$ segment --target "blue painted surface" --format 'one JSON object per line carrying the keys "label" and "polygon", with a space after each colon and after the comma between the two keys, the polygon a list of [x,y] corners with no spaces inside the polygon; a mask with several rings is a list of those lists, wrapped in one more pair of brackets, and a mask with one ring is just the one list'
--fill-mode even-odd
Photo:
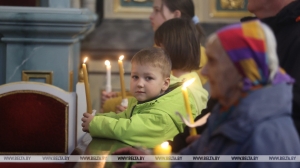
{"label": "blue painted surface", "polygon": [[69,70],[72,71],[73,69],[73,88],[75,92],[75,87],[78,81],[78,77],[79,71],[78,71],[80,67],[80,49],[81,43],[77,42],[78,43],[74,43],[73,53],[70,54],[71,59],[72,57],[71,65],[72,63],[72,68]]}
{"label": "blue painted surface", "polygon": [[6,63],[5,50],[6,52],[5,45],[5,44],[0,42],[0,85],[5,83],[5,75]]}
{"label": "blue painted surface", "polygon": [[35,82],[39,82],[46,83],[46,79],[44,78],[30,78],[29,81]]}
{"label": "blue painted surface", "polygon": [[[22,71],[53,71],[53,85],[57,86],[67,91],[69,90],[69,73],[73,70],[74,77],[72,82],[74,87],[78,80],[78,72],[80,52],[80,40],[93,29],[93,26],[97,18],[95,14],[85,9],[72,9],[46,8],[14,7],[0,7],[0,34],[3,34],[0,44],[0,84],[14,82],[22,80]],[[36,79],[38,81],[43,82],[43,80]]]}
{"label": "blue painted surface", "polygon": [[130,2],[126,2],[125,0],[119,0],[122,7],[151,7],[151,9],[153,5],[153,1],[146,0],[148,1],[145,2],[137,2],[133,0],[130,0]]}
{"label": "blue painted surface", "polygon": [[43,7],[47,7],[62,8],[69,8],[70,6],[70,0],[40,0],[40,6]]}
{"label": "blue painted surface", "polygon": [[73,64],[69,62],[73,62],[73,60],[70,52],[69,54],[70,45],[50,45],[44,46],[46,45],[18,44],[10,44],[8,47],[8,51],[7,58],[8,62],[6,70],[6,79],[7,83],[12,82],[20,81],[22,77],[22,71],[26,70],[27,71],[53,71],[53,85],[57,86],[65,90],[68,90],[69,84],[69,71],[72,70],[76,71],[76,69],[73,69]]}

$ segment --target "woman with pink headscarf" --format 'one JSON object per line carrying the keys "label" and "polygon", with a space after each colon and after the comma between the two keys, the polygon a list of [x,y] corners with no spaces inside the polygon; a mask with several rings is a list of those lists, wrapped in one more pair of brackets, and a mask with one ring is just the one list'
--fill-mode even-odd
{"label": "woman with pink headscarf", "polygon": [[[256,20],[225,27],[209,37],[206,49],[208,60],[207,66],[202,70],[202,74],[208,77],[211,89],[211,97],[218,99],[218,104],[214,107],[208,120],[208,125],[206,129],[199,139],[190,146],[181,151],[180,154],[187,155],[300,155],[300,146],[298,137],[291,118],[292,88],[293,79],[284,72],[278,65],[278,61],[276,53],[276,41],[272,32],[266,25]],[[295,168],[300,166],[298,162],[284,162],[280,163],[276,162],[228,162],[224,163],[218,162],[195,162],[191,163],[176,163],[171,167],[203,167],[207,168],[212,167],[232,168],[251,167],[264,167],[280,168],[284,167]]]}

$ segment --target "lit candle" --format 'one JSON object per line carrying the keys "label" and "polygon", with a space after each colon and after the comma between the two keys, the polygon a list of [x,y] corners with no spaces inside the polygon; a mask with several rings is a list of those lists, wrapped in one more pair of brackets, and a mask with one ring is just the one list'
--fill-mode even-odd
{"label": "lit candle", "polygon": [[88,58],[87,57],[84,59],[84,63],[82,64],[83,72],[84,82],[86,95],[87,111],[88,113],[92,114],[92,108],[91,103],[90,92],[88,79],[88,75],[86,66],[85,62],[86,62]]}
{"label": "lit candle", "polygon": [[121,91],[122,101],[121,105],[124,106],[128,107],[127,106],[128,104],[128,100],[126,98],[125,88],[124,79],[124,74],[123,61],[121,61],[125,58],[124,57],[122,54],[119,58],[118,62],[119,68],[120,77]]}
{"label": "lit candle", "polygon": [[106,68],[106,92],[111,92],[111,68],[110,61],[106,60],[105,62]]}
{"label": "lit candle", "polygon": [[[186,87],[193,83],[195,79],[196,78],[193,78],[185,82],[184,83],[182,87],[182,91],[184,99],[186,110],[187,113],[189,117],[191,125],[192,124],[194,123],[193,115],[192,114],[190,105],[188,95],[187,89]],[[190,128],[190,135],[197,135],[196,129],[194,128]]]}
{"label": "lit candle", "polygon": [[170,155],[171,153],[172,148],[169,144],[168,142],[163,142],[162,144],[158,145],[153,149],[153,153],[156,155]]}
{"label": "lit candle", "polygon": [[[156,146],[153,150],[153,154],[156,155],[170,155],[172,151],[172,147],[170,146],[168,142],[164,142],[161,144]],[[170,162],[156,162],[156,164],[160,167],[165,168],[169,168],[170,166]]]}

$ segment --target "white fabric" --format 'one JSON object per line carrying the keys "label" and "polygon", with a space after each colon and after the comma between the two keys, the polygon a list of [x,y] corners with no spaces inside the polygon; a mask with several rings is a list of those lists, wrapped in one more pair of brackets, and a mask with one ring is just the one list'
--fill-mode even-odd
{"label": "white fabric", "polygon": [[199,18],[195,15],[192,19],[195,24],[199,23],[200,22]]}
{"label": "white fabric", "polygon": [[262,30],[264,31],[266,44],[267,49],[266,51],[267,59],[267,63],[270,71],[269,82],[272,81],[273,81],[274,78],[276,73],[277,73],[279,67],[279,63],[277,54],[276,49],[277,46],[275,37],[271,29],[265,24],[261,23]]}
{"label": "white fabric", "polygon": [[181,119],[188,127],[192,128],[204,125],[207,121],[207,119],[210,115],[210,113],[208,113],[198,120],[192,124],[193,123],[190,123],[189,119],[188,119],[180,114],[181,113],[177,112],[176,113]]}

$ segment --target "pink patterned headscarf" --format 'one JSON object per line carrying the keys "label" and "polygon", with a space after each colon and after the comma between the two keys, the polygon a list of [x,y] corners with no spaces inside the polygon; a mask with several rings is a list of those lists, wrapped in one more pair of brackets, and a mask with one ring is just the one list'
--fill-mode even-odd
{"label": "pink patterned headscarf", "polygon": [[290,76],[286,74],[284,70],[280,68],[278,64],[278,60],[276,52],[276,40],[270,28],[258,20],[253,20],[251,21],[245,22],[228,26],[218,31],[217,35],[224,49],[231,60],[243,78],[243,90],[245,91],[252,90],[256,88],[261,87],[268,85],[272,85],[284,82],[288,83],[292,83],[295,81]]}

